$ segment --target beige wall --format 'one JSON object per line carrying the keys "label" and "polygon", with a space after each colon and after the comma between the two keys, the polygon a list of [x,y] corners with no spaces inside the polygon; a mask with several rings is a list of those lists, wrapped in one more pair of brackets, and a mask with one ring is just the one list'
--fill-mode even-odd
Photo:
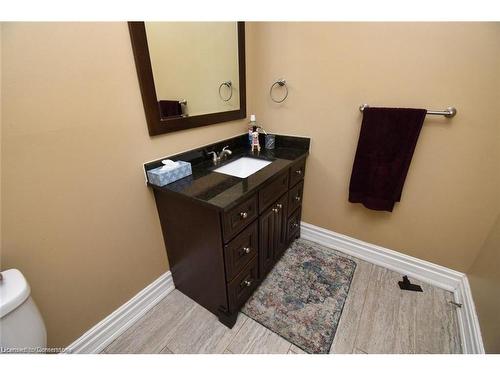
{"label": "beige wall", "polygon": [[2,268],[19,268],[30,282],[34,298],[41,309],[48,329],[49,344],[53,346],[67,345],[168,269],[160,226],[152,193],[145,185],[141,165],[145,161],[242,133],[244,129],[243,122],[217,125],[152,138],[148,136],[140,92],[126,23],[17,23],[4,25],[2,35],[2,197]]}
{"label": "beige wall", "polygon": [[500,353],[500,321],[499,317],[500,307],[500,214],[498,217],[481,249],[477,258],[468,273],[468,275],[480,323],[485,348],[487,353]]}
{"label": "beige wall", "polygon": [[[464,272],[470,267],[498,212],[500,196],[500,117],[498,112],[500,79],[500,24],[448,23],[252,23],[246,26],[259,53],[249,63],[258,74],[250,75],[252,83],[250,113],[255,112],[267,131],[312,136],[311,154],[308,160],[305,184],[303,216],[304,221]],[[371,211],[358,204],[348,203],[348,185],[362,117],[357,107],[365,102],[375,106],[401,106],[443,109],[450,105],[457,106],[458,114],[452,121],[441,117],[428,117],[421,134],[403,192],[402,201],[392,213]],[[271,102],[268,92],[271,83],[281,76],[288,81],[290,92],[288,99],[281,105]]]}
{"label": "beige wall", "polygon": [[[187,112],[190,116],[239,109],[238,42],[237,24],[233,22],[146,22],[146,29],[156,91],[158,98],[170,100],[174,99],[187,100]],[[233,84],[233,96],[227,102],[220,99],[218,90],[220,83],[231,80]],[[220,91],[224,97],[228,97],[229,91],[225,87]]]}
{"label": "beige wall", "polygon": [[2,208],[2,168],[1,170],[2,164],[2,133],[3,129],[2,124],[2,32],[3,24],[4,23],[0,22],[0,271],[2,268],[2,248],[1,244],[2,234],[2,214],[1,216]]}

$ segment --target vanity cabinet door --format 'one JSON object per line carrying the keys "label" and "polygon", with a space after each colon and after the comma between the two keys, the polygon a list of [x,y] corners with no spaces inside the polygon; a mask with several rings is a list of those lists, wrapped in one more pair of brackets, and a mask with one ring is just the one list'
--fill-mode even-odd
{"label": "vanity cabinet door", "polygon": [[260,277],[263,278],[270,271],[276,262],[286,249],[288,244],[287,237],[287,194],[284,194],[276,201],[260,216],[259,223],[260,250],[259,257],[260,265],[259,263]]}
{"label": "vanity cabinet door", "polygon": [[288,197],[285,193],[276,203],[276,207],[277,211],[276,214],[275,229],[274,227],[275,233],[276,243],[274,253],[274,258],[275,262],[278,260],[287,248],[288,244],[287,231],[287,207]]}
{"label": "vanity cabinet door", "polygon": [[272,268],[274,264],[274,249],[276,241],[275,236],[275,223],[277,218],[273,208],[275,207],[271,207],[259,216],[259,222],[259,276],[262,280]]}

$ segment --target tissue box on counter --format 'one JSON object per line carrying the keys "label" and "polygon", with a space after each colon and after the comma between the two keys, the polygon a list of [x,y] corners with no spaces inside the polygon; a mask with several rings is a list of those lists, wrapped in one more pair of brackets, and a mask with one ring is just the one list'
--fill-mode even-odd
{"label": "tissue box on counter", "polygon": [[181,161],[177,161],[175,167],[166,168],[163,166],[149,170],[147,173],[148,179],[150,183],[159,186],[163,186],[183,178],[192,174],[191,164],[187,162]]}

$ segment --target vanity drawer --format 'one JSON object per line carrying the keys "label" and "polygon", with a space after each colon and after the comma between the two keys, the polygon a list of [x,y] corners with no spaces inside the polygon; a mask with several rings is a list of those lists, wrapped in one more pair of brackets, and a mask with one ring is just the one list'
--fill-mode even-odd
{"label": "vanity drawer", "polygon": [[244,304],[254,291],[258,284],[258,266],[257,257],[254,257],[252,261],[237,275],[235,279],[228,284],[228,290],[229,310],[232,312],[236,311]]}
{"label": "vanity drawer", "polygon": [[288,216],[300,206],[302,202],[303,192],[303,187],[304,185],[303,180],[289,190],[288,199]]}
{"label": "vanity drawer", "polygon": [[227,243],[235,235],[241,230],[254,220],[258,216],[257,203],[257,196],[255,195],[228,211],[223,214],[222,223],[223,221],[223,230],[224,242]]}
{"label": "vanity drawer", "polygon": [[224,247],[224,251],[226,274],[226,280],[229,282],[239,273],[250,260],[255,257],[258,252],[258,220],[255,220],[254,222]]}
{"label": "vanity drawer", "polygon": [[287,234],[288,244],[290,244],[297,235],[300,234],[301,211],[301,208],[298,208],[297,210],[292,213],[288,220],[287,227]]}
{"label": "vanity drawer", "polygon": [[304,159],[303,159],[290,167],[290,180],[289,178],[290,187],[294,186],[297,182],[301,181],[304,177],[305,171],[305,164],[306,160]]}
{"label": "vanity drawer", "polygon": [[273,203],[284,193],[288,190],[288,172],[283,173],[270,183],[259,191],[259,212],[261,213]]}

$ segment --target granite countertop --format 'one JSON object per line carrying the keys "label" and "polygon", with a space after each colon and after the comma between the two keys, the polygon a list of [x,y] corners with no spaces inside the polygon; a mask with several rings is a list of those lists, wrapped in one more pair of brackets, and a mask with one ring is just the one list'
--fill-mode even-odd
{"label": "granite countertop", "polygon": [[[276,135],[276,148],[272,150],[262,148],[260,153],[252,153],[246,143],[248,135],[239,136],[197,149],[168,157],[173,160],[182,160],[191,162],[192,168],[192,175],[186,177],[162,187],[147,183],[155,190],[171,193],[175,193],[221,210],[227,210],[246,199],[260,188],[263,184],[288,168],[297,161],[306,157],[309,151],[309,138],[284,136]],[[212,171],[243,156],[272,161],[272,163],[246,178],[240,178]],[[205,154],[213,149],[219,151],[228,144],[233,154],[227,159],[215,166],[212,159]],[[144,165],[146,170],[152,169],[161,164],[161,159]]]}

